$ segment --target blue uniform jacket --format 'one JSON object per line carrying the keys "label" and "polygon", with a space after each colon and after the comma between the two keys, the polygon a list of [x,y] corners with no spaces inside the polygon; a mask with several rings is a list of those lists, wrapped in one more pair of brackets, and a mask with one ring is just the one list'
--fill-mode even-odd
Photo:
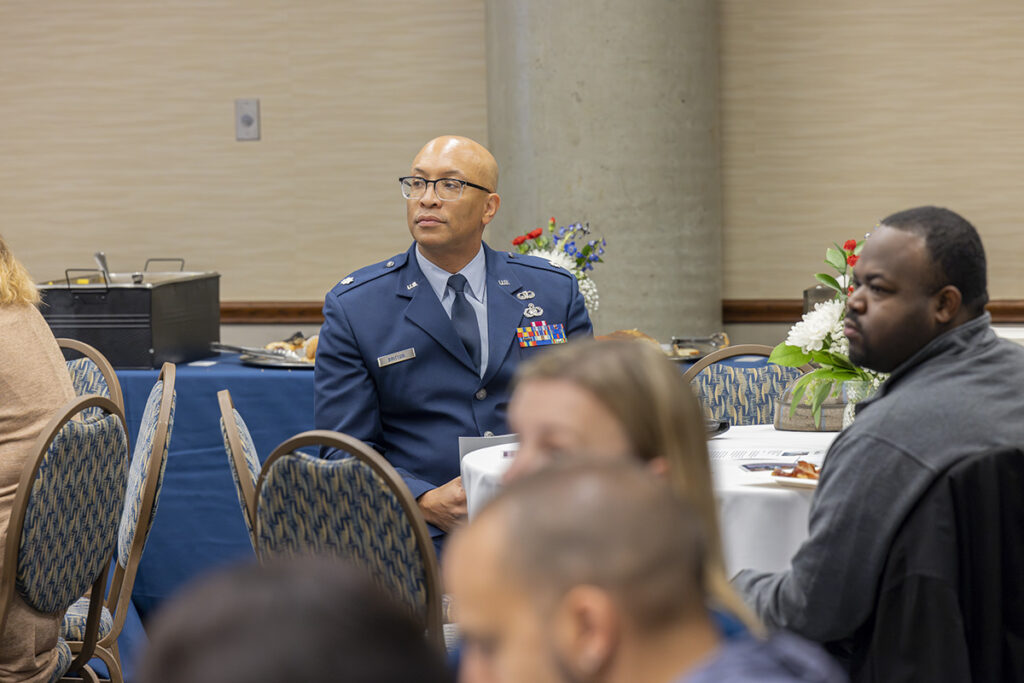
{"label": "blue uniform jacket", "polygon": [[[459,476],[458,437],[505,433],[509,383],[519,363],[544,350],[545,346],[521,348],[515,330],[539,321],[564,325],[567,337],[592,335],[592,326],[574,276],[540,258],[494,251],[485,244],[489,362],[481,379],[443,307],[417,264],[413,244],[407,252],[354,272],[326,295],[315,369],[315,427],[336,430],[361,439],[380,451],[404,478],[414,498]],[[523,317],[529,303],[544,310],[538,317]],[[410,348],[416,355],[388,364],[386,357],[410,356]],[[515,294],[530,291],[536,296],[522,301]]]}

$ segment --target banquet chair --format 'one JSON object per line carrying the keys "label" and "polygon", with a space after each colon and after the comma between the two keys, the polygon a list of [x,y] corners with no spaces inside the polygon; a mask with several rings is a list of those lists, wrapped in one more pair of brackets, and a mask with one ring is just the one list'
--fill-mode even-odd
{"label": "banquet chair", "polygon": [[[273,557],[319,554],[341,557],[367,570],[373,578],[422,619],[430,642],[443,647],[440,584],[433,544],[417,504],[399,474],[381,455],[358,439],[336,432],[318,430],[301,433],[278,446],[263,465],[256,489],[256,521],[257,555],[264,561]],[[313,446],[325,446],[349,454],[341,459],[329,460],[296,451]]]}
{"label": "banquet chair", "polygon": [[[175,384],[176,368],[173,363],[165,363],[148,397],[132,456],[127,481],[127,490],[120,518],[113,575],[106,601],[102,603],[99,639],[94,653],[107,667],[111,681],[123,681],[123,671],[117,641],[129,612],[132,592],[141,558],[156,511],[167,460],[176,404]],[[84,646],[87,625],[86,615],[93,609],[93,599],[82,597],[65,614],[62,635],[75,651]]]}
{"label": "banquet chair", "polygon": [[773,348],[765,345],[743,344],[727,347],[711,353],[699,360],[684,373],[684,380],[690,383],[701,402],[707,417],[726,421],[735,426],[773,423],[776,403],[781,397],[787,386],[809,368],[795,368],[780,366],[766,361]]}
{"label": "banquet chair", "polygon": [[221,414],[221,429],[232,475],[234,480],[244,519],[254,550],[258,548],[255,534],[256,487],[260,471],[260,462],[250,433],[241,415],[235,408],[229,391],[225,389],[217,393]]}
{"label": "banquet chair", "polygon": [[[124,402],[121,387],[115,371],[111,364],[102,353],[92,346],[77,340],[66,338],[57,338],[58,345],[64,353],[74,389],[77,395],[100,395],[111,399],[124,414]],[[68,359],[69,354],[77,357]],[[97,411],[91,411],[94,415]]]}
{"label": "banquet chair", "polygon": [[[88,395],[68,402],[45,428],[34,446],[35,457],[26,464],[18,486],[8,529],[0,587],[0,634],[4,633],[15,592],[31,608],[48,615],[62,613],[91,588],[92,603],[83,621],[82,638],[75,653],[63,636],[57,642],[59,666],[51,680],[61,680],[70,671],[87,680],[99,680],[88,664],[94,653],[100,628],[102,598],[118,532],[118,520],[125,496],[128,446],[123,414],[109,398]],[[93,408],[103,412],[102,417],[77,420]]]}
{"label": "banquet chair", "polygon": [[953,464],[939,475],[906,516],[889,548],[871,615],[851,639],[827,644],[829,651],[848,666],[853,683],[928,681],[932,683],[1024,682],[1024,583],[1020,580],[1024,559],[1024,457],[1022,449],[1004,447],[977,453]]}

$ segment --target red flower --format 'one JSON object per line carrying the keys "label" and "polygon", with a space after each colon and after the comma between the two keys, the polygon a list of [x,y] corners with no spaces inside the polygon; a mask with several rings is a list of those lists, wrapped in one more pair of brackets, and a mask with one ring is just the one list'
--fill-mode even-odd
{"label": "red flower", "polygon": [[847,258],[847,264],[852,267],[856,265],[857,261],[859,260],[859,256],[851,254]]}
{"label": "red flower", "polygon": [[534,239],[541,236],[542,232],[543,232],[541,228],[537,228],[526,235],[526,237],[530,239]]}
{"label": "red flower", "polygon": [[857,244],[856,240],[851,239],[846,241],[843,246],[843,250],[850,252],[856,248]]}
{"label": "red flower", "polygon": [[521,244],[526,241],[527,237],[526,235],[519,235],[511,241],[514,246],[522,245]]}
{"label": "red flower", "polygon": [[848,293],[851,294],[852,294],[854,290],[854,286],[853,285],[849,285],[848,288]]}

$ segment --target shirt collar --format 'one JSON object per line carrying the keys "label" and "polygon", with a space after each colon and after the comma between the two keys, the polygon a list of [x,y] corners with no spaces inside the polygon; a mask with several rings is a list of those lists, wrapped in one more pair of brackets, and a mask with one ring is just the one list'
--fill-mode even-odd
{"label": "shirt collar", "polygon": [[[482,243],[480,249],[474,258],[458,272],[467,279],[468,295],[479,301],[483,301],[486,281],[486,260]],[[428,260],[420,251],[417,245],[415,249],[415,255],[419,266],[431,287],[439,299],[443,299],[447,287],[448,279],[452,274]]]}

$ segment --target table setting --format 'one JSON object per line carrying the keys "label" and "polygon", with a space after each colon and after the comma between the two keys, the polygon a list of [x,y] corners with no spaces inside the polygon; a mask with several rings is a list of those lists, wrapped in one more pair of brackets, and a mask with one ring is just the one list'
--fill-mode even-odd
{"label": "table setting", "polygon": [[[771,425],[733,426],[708,442],[715,493],[719,508],[719,519],[727,571],[731,575],[744,568],[775,571],[786,568],[792,555],[807,536],[808,514],[816,480],[802,480],[772,474],[781,465],[793,466],[800,460],[820,466],[837,432],[801,432],[777,430]],[[519,444],[512,442],[485,446],[464,454],[461,464],[462,482],[466,491],[468,512],[471,520],[501,488],[503,476],[515,457]]]}

